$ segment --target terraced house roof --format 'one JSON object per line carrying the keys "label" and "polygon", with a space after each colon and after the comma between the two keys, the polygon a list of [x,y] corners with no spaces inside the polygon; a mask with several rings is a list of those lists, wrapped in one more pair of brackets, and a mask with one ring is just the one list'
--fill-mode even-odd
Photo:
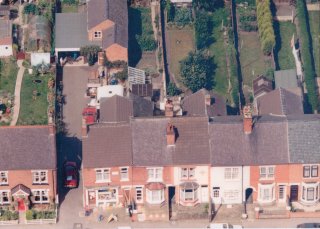
{"label": "terraced house roof", "polygon": [[0,166],[1,170],[20,170],[43,169],[56,169],[56,155],[55,136],[49,126],[16,126],[12,127],[0,127]]}

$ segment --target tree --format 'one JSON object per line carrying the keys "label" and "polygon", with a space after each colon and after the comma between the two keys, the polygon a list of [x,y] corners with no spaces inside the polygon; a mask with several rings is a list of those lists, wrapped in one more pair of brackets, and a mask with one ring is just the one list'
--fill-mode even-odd
{"label": "tree", "polygon": [[186,8],[179,8],[181,9],[177,9],[176,12],[174,20],[178,26],[184,26],[191,23],[192,21],[192,14],[190,9]]}
{"label": "tree", "polygon": [[198,91],[200,89],[205,88],[209,89],[212,87],[213,81],[212,81],[215,68],[214,62],[213,61],[213,57],[203,52],[196,51],[194,52],[190,52],[186,58],[180,62],[180,72],[182,79],[183,83],[190,89],[194,92]]}
{"label": "tree", "polygon": [[167,0],[166,3],[167,18],[167,22],[173,21],[175,16],[175,8],[173,4],[172,4],[170,0]]}
{"label": "tree", "polygon": [[208,13],[207,13],[204,11],[198,11],[196,15],[195,26],[195,33],[196,45],[197,49],[201,49],[206,47],[210,45],[212,42],[212,31],[213,27],[211,18]]}
{"label": "tree", "polygon": [[174,83],[170,82],[167,87],[167,94],[170,96],[175,96],[180,94],[181,92],[179,88],[177,88],[177,87]]}
{"label": "tree", "polygon": [[29,3],[31,4],[27,4],[24,8],[24,9],[23,13],[26,14],[30,14],[37,15],[39,14],[39,10],[37,6],[35,4]]}
{"label": "tree", "polygon": [[207,11],[214,11],[214,9],[220,7],[224,5],[224,1],[222,0],[193,0],[193,6],[199,9],[203,9]]}
{"label": "tree", "polygon": [[96,61],[97,61],[98,57],[98,52],[102,51],[100,47],[101,46],[93,45],[88,45],[90,46],[85,46],[80,48],[80,54],[87,57],[88,63],[91,67],[92,64],[93,66]]}

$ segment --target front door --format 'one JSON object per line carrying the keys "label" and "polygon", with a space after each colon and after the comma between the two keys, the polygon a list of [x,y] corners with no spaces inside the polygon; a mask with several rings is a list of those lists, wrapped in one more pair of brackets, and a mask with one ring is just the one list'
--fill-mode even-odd
{"label": "front door", "polygon": [[298,201],[298,185],[291,185],[290,190],[290,201]]}
{"label": "front door", "polygon": [[25,208],[25,204],[23,199],[19,199],[17,200],[18,204],[18,210],[21,211],[25,211],[26,209]]}
{"label": "front door", "polygon": [[203,203],[207,203],[209,201],[208,186],[206,185],[202,185],[201,188],[201,202]]}

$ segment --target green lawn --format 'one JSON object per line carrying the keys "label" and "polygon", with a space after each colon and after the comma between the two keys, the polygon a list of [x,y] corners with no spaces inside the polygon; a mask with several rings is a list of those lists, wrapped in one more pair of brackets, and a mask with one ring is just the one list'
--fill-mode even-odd
{"label": "green lawn", "polygon": [[217,10],[212,14],[214,27],[213,28],[213,33],[214,41],[212,45],[211,45],[209,49],[212,54],[214,58],[214,61],[216,65],[216,68],[214,76],[214,81],[215,83],[214,90],[218,93],[223,96],[227,99],[229,96],[227,91],[228,89],[228,76],[226,58],[226,49],[224,45],[224,36],[222,31],[221,30],[221,24],[222,20],[226,21],[226,11],[223,7],[223,9],[219,9]]}
{"label": "green lawn", "polygon": [[156,48],[155,44],[153,31],[151,17],[151,9],[142,7],[137,8],[129,7],[128,11],[129,23],[128,29],[129,37],[129,51],[128,49],[129,57],[129,66],[136,66],[142,57],[142,51],[152,51]]}
{"label": "green lawn", "polygon": [[[19,114],[18,125],[40,125],[47,124],[48,120],[47,114],[48,104],[47,98],[48,86],[48,80],[51,75],[49,74],[36,76],[28,74],[26,70],[23,80],[21,91],[20,112]],[[38,95],[34,97],[33,91],[37,89]],[[42,81],[41,83],[35,83],[34,80],[38,79]]]}
{"label": "green lawn", "polygon": [[174,28],[166,30],[167,42],[168,40],[167,47],[167,52],[170,71],[171,73],[175,75],[175,77],[179,82],[179,84],[182,84],[181,80],[180,71],[180,61],[187,57],[188,53],[194,50],[195,49],[194,30],[192,29],[179,29]]}
{"label": "green lawn", "polygon": [[12,59],[4,59],[0,60],[0,96],[1,94],[5,95],[8,93],[12,94],[13,96],[14,92],[16,80],[18,69],[17,64],[16,66],[16,61]]}
{"label": "green lawn", "polygon": [[320,12],[318,11],[309,11],[309,20],[311,33],[312,37],[313,45],[313,53],[316,71],[317,76],[320,77]]}
{"label": "green lawn", "polygon": [[242,75],[243,79],[243,83],[251,88],[253,79],[258,75],[265,74],[269,67],[271,67],[269,63],[266,61],[262,51],[261,50],[259,37],[257,32],[239,32],[239,41],[240,59]]}
{"label": "green lawn", "polygon": [[75,5],[70,5],[62,3],[61,6],[61,13],[77,13],[78,11],[78,5],[74,4]]}
{"label": "green lawn", "polygon": [[292,52],[291,43],[292,35],[295,34],[295,38],[297,38],[296,33],[296,28],[294,24],[290,22],[274,22],[275,31],[276,37],[275,58],[276,66],[277,70],[282,70],[295,68],[295,61]]}

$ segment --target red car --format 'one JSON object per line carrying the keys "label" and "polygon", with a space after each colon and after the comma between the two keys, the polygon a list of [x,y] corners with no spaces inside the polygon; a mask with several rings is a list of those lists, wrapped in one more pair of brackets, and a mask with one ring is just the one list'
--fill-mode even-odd
{"label": "red car", "polygon": [[65,178],[64,183],[64,187],[72,188],[76,188],[78,185],[78,171],[77,167],[76,162],[73,162],[67,161],[64,165]]}

